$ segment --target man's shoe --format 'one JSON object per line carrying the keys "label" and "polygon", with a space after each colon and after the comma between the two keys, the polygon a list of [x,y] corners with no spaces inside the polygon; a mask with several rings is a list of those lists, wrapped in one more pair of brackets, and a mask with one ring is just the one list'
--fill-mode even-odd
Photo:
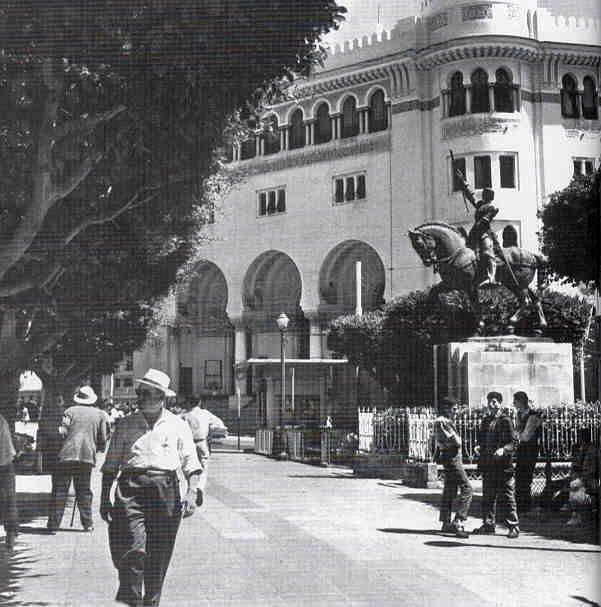
{"label": "man's shoe", "polygon": [[94,530],[94,526],[92,525],[84,525],[83,528],[83,532],[93,532]]}
{"label": "man's shoe", "polygon": [[198,507],[202,506],[204,500],[203,496],[203,492],[202,489],[197,489],[196,500],[196,506]]}
{"label": "man's shoe", "polygon": [[443,533],[454,533],[455,529],[454,525],[450,522],[444,522],[442,526],[441,531]]}
{"label": "man's shoe", "polygon": [[469,538],[469,532],[465,531],[462,525],[456,523],[452,525],[454,536],[461,539],[465,539]]}
{"label": "man's shoe", "polygon": [[518,538],[520,534],[520,532],[519,527],[515,526],[515,527],[510,528],[509,532],[507,536],[508,538],[513,539]]}
{"label": "man's shoe", "polygon": [[477,528],[472,531],[473,534],[480,535],[494,535],[496,532],[495,527],[496,526],[487,524],[483,524],[482,526]]}

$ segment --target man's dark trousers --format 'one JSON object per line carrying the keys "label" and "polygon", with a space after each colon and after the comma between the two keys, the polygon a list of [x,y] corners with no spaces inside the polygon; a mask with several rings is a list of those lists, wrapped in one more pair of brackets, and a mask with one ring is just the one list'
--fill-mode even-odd
{"label": "man's dark trousers", "polygon": [[138,474],[124,474],[119,479],[115,494],[115,500],[109,532],[109,541],[113,563],[118,570],[120,584],[116,599],[135,606],[145,605],[152,606],[159,605],[164,578],[170,561],[181,518],[181,503],[178,480],[175,474],[152,475],[142,473]]}
{"label": "man's dark trousers", "polygon": [[16,532],[18,524],[18,516],[16,504],[16,495],[14,465],[11,463],[4,466],[0,466],[0,518],[3,522],[5,530],[7,534]]}
{"label": "man's dark trousers", "polygon": [[508,469],[503,463],[497,465],[493,463],[482,468],[483,488],[482,515],[484,525],[494,526],[497,519],[502,520],[508,528],[519,526],[515,496],[515,480],[512,467]]}
{"label": "man's dark trousers", "polygon": [[530,511],[532,502],[531,493],[531,486],[537,459],[537,454],[521,453],[518,447],[515,471],[515,494],[518,513],[525,513]]}
{"label": "man's dark trousers", "polygon": [[451,522],[453,503],[459,489],[458,506],[457,504],[456,519],[464,522],[467,518],[472,500],[473,491],[462,463],[460,457],[455,457],[443,463],[444,471],[444,487],[441,502],[440,517],[440,521],[448,523]]}
{"label": "man's dark trousers", "polygon": [[77,462],[59,462],[52,477],[52,493],[48,524],[49,528],[59,528],[63,516],[69,489],[72,479],[74,485],[77,503],[79,509],[81,522],[84,527],[89,527],[93,526],[92,511],[92,502],[93,496],[90,486],[91,473],[93,466],[87,463]]}

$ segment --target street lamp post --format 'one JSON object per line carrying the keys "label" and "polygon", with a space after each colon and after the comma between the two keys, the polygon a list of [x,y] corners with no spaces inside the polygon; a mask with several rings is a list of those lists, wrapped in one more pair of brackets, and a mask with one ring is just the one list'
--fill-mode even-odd
{"label": "street lamp post", "polygon": [[279,409],[279,423],[281,435],[281,449],[280,458],[286,458],[286,453],[284,443],[283,422],[285,395],[285,372],[286,342],[286,338],[285,334],[289,323],[289,319],[285,313],[281,313],[276,321],[280,334],[280,338],[281,354],[280,358],[281,370],[281,397]]}

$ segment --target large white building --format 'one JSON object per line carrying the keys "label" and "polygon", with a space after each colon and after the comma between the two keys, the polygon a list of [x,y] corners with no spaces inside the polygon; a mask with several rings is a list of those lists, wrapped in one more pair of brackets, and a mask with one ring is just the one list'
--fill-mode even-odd
{"label": "large white building", "polygon": [[366,311],[395,296],[432,284],[435,279],[412,249],[406,231],[432,219],[469,227],[472,222],[453,179],[450,149],[474,188],[492,187],[496,193],[498,230],[513,224],[523,247],[537,249],[537,212],[551,193],[566,186],[575,172],[593,172],[601,152],[598,90],[601,58],[601,6],[571,2],[572,12],[564,14],[561,0],[424,0],[418,16],[401,20],[391,29],[334,48],[324,67],[296,85],[292,99],[268,111],[274,133],[260,135],[234,150],[232,167],[244,169],[248,177],[228,195],[207,234],[212,240],[203,246],[195,272],[171,304],[172,323],[164,328],[163,338],[134,357],[136,371],[152,363],[170,372],[180,392],[198,395],[236,407],[234,368],[238,368],[243,405],[250,402],[250,417],[268,425],[279,422],[279,376],[280,336],[274,319],[284,311],[289,317],[287,395],[282,420],[323,419],[357,397],[353,371],[329,358],[324,331],[329,319],[355,309],[355,261],[362,261],[362,306]]}

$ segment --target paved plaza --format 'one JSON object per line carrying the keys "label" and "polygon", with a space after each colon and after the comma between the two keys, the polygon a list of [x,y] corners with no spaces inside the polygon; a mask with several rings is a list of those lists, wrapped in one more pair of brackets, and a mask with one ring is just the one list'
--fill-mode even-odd
{"label": "paved plaza", "polygon": [[[503,534],[461,540],[439,534],[436,505],[439,491],[407,488],[397,481],[354,478],[350,470],[276,461],[252,453],[221,450],[214,453],[207,498],[202,508],[182,523],[172,563],[167,576],[162,606],[314,606],[318,607],[410,605],[429,607],[452,605],[482,607],[496,605],[581,606],[601,603],[599,546],[578,536],[570,536],[545,523],[526,523],[521,537],[510,541]],[[44,503],[50,484],[48,477],[18,476],[18,485],[23,529],[12,557],[0,546],[0,604],[8,606],[110,606],[116,589],[116,574],[110,562],[106,526],[97,515],[100,475],[94,473],[96,530],[91,534],[81,532],[78,515],[70,528],[71,508],[67,507],[62,530],[55,536],[45,535]],[[473,517],[466,525],[470,530],[480,522]],[[478,495],[472,510],[477,513]]]}

